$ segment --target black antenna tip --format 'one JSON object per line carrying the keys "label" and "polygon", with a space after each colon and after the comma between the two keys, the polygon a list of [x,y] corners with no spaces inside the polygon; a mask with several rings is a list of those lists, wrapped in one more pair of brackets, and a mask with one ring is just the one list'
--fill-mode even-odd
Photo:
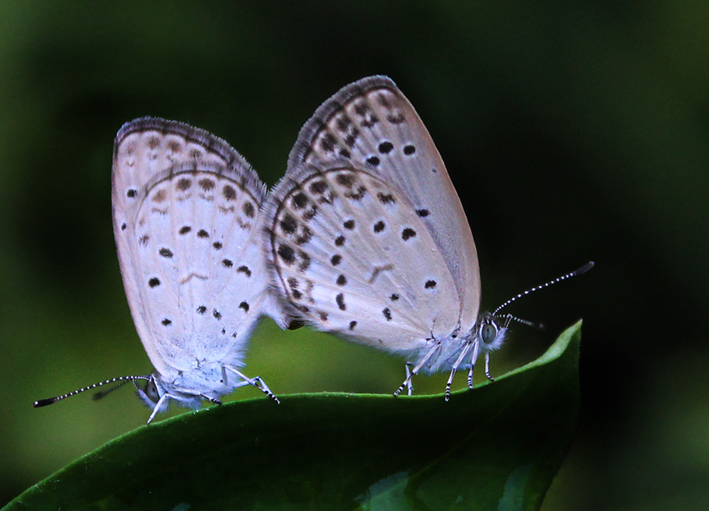
{"label": "black antenna tip", "polygon": [[580,275],[588,271],[594,267],[595,265],[596,264],[592,261],[591,261],[586,264],[574,272],[572,272],[576,275]]}
{"label": "black antenna tip", "polygon": [[34,402],[33,406],[36,408],[46,406],[54,403],[58,400],[55,398],[51,398],[47,399],[44,399],[37,401]]}

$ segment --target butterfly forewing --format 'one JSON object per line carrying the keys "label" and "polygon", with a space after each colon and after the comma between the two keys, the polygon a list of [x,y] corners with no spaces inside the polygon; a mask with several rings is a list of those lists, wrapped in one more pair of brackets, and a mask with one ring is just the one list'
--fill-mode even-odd
{"label": "butterfly forewing", "polygon": [[199,365],[208,362],[240,366],[248,336],[259,315],[269,312],[268,285],[257,239],[260,228],[260,205],[264,196],[264,188],[249,165],[224,142],[203,131],[178,123],[156,119],[141,119],[125,126],[116,138],[113,181],[114,227],[126,292],[138,333],[155,368],[164,376],[190,370],[199,379]]}
{"label": "butterfly forewing", "polygon": [[471,328],[477,318],[480,299],[480,282],[478,262],[474,241],[465,213],[442,160],[427,130],[414,108],[392,81],[385,77],[377,76],[363,79],[345,87],[322,105],[302,129],[289,158],[288,172],[303,162],[315,164],[342,159],[346,159],[376,175],[406,196],[430,233],[442,254],[456,287],[456,294],[446,298],[448,307],[458,307],[463,328]]}
{"label": "butterfly forewing", "polygon": [[275,270],[275,279],[281,291],[302,315],[318,328],[352,338],[362,343],[389,350],[414,352],[424,348],[432,336],[447,334],[456,327],[459,315],[457,308],[451,309],[445,297],[455,296],[455,286],[442,256],[410,201],[396,189],[370,173],[345,162],[315,166],[306,165],[289,170],[289,174],[276,188],[267,207],[267,217],[272,218],[269,245]]}

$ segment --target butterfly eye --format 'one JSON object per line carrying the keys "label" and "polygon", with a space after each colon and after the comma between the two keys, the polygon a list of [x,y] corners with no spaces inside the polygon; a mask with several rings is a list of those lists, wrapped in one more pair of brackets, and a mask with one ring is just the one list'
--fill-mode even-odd
{"label": "butterfly eye", "polygon": [[144,391],[147,395],[152,401],[157,402],[160,398],[156,383],[152,378],[146,384]]}
{"label": "butterfly eye", "polygon": [[495,341],[498,333],[498,329],[494,324],[490,323],[486,323],[482,328],[481,333],[481,338],[485,344],[489,344]]}

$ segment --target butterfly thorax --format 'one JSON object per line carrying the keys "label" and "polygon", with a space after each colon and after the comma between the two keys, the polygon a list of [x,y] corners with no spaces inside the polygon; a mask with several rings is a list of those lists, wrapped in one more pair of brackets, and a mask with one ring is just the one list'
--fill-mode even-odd
{"label": "butterfly thorax", "polygon": [[[156,372],[151,375],[151,379],[142,391],[138,391],[139,397],[151,408],[155,406],[163,395],[168,394],[171,399],[179,402],[181,406],[192,408],[199,408],[205,397],[215,399],[232,392],[236,387],[241,386],[242,381],[229,371],[227,371],[221,363],[201,361],[197,370],[183,371],[168,371],[164,374]],[[164,411],[166,407],[162,406],[160,411]]]}
{"label": "butterfly thorax", "polygon": [[453,334],[441,339],[431,339],[424,348],[418,350],[406,357],[408,362],[415,366],[427,355],[429,351],[434,350],[426,362],[421,368],[421,372],[429,375],[435,373],[449,370],[457,360],[461,351],[469,341],[472,332],[469,332],[463,335],[457,334]]}
{"label": "butterfly thorax", "polygon": [[[158,373],[153,373],[148,382],[144,387],[137,386],[137,395],[143,401],[145,405],[152,409],[158,407],[157,412],[163,412],[167,410],[169,402],[172,399],[176,400],[182,406],[194,409],[199,408],[202,400],[200,396],[190,393],[185,392],[183,388],[178,388],[172,383],[164,380],[162,376]],[[170,399],[166,399],[160,402],[164,395],[168,395]]]}
{"label": "butterfly thorax", "polygon": [[[475,363],[478,356],[482,353],[488,353],[501,347],[505,338],[509,321],[507,317],[502,318],[494,316],[488,311],[479,315],[478,321],[470,329],[462,330],[458,328],[449,334],[441,337],[432,337],[426,340],[425,345],[421,345],[417,349],[401,353],[413,367],[420,364],[422,360],[426,359],[420,371],[429,374],[450,370],[454,367],[468,369]],[[463,360],[459,360],[462,354]]]}

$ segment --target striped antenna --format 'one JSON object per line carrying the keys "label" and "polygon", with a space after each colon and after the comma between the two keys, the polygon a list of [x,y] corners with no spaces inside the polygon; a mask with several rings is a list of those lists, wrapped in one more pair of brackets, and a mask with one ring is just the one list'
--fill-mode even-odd
{"label": "striped antenna", "polygon": [[101,387],[108,384],[117,384],[113,388],[97,393],[94,397],[95,400],[103,397],[114,390],[129,382],[135,383],[138,380],[150,381],[150,375],[140,375],[138,376],[129,376],[117,377],[82,388],[60,396],[35,401],[33,405],[36,408],[50,405],[59,401],[78,394]]}
{"label": "striped antenna", "polygon": [[[578,276],[590,270],[596,264],[591,261],[576,270],[561,276],[555,279],[538,286],[534,287],[523,292],[510,299],[498,307],[492,314],[492,316],[497,316],[499,311],[511,304],[520,298],[570,278]],[[540,323],[535,323],[525,320],[520,319],[510,315],[506,315],[515,321],[535,328],[542,329],[543,325]]]}

